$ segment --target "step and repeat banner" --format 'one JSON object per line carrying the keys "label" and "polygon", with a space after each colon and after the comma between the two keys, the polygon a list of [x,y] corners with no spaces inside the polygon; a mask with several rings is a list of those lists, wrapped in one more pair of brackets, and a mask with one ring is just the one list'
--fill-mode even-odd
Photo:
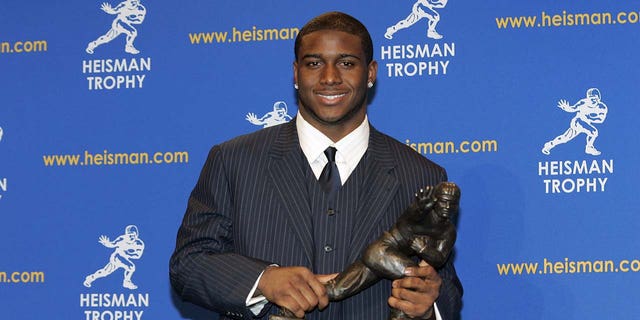
{"label": "step and repeat banner", "polygon": [[327,1],[312,4],[295,1],[104,1],[64,1],[6,2],[0,15],[0,319],[150,320],[163,319],[218,319],[216,314],[181,301],[173,293],[168,280],[168,263],[188,197],[211,146],[241,134],[289,121],[297,112],[292,68],[294,39],[304,23],[321,12],[339,10],[359,18],[371,31],[379,73],[368,115],[373,125],[446,168],[463,192],[454,261],[465,289],[462,319],[637,319],[640,309],[637,301],[640,273],[640,200],[635,187],[640,178],[639,140],[640,62],[636,53],[640,40],[640,1],[495,1],[425,0]]}

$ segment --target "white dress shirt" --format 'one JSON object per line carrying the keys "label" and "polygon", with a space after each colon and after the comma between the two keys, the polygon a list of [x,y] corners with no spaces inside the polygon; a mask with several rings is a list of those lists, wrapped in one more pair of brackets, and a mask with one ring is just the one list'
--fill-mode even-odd
{"label": "white dress shirt", "polygon": [[324,154],[325,149],[332,146],[337,149],[335,161],[339,171],[342,185],[346,182],[368,148],[370,129],[367,117],[364,120],[358,127],[340,140],[335,143],[321,132],[310,124],[298,113],[296,119],[296,123],[297,131],[301,148],[317,179],[319,178],[322,171],[328,160]]}

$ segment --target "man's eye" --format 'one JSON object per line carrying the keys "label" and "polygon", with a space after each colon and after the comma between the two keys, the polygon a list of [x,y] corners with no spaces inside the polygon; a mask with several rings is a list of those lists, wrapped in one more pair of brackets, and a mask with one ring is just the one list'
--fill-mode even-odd
{"label": "man's eye", "polygon": [[307,63],[307,66],[312,67],[316,67],[320,65],[320,62],[318,61],[311,61]]}
{"label": "man's eye", "polygon": [[355,63],[350,61],[341,61],[339,64],[340,67],[349,69],[354,67],[355,65]]}

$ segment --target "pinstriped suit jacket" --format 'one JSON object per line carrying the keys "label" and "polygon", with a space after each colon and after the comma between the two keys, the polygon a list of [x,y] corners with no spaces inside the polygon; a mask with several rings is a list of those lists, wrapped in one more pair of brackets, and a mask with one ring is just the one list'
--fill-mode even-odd
{"label": "pinstriped suit jacket", "polygon": [[[222,318],[249,319],[254,317],[245,304],[245,299],[260,273],[270,264],[275,263],[284,266],[304,266],[315,270],[313,234],[305,175],[307,163],[301,150],[294,121],[285,124],[261,130],[212,147],[197,183],[189,199],[186,213],[178,233],[176,248],[170,262],[170,277],[173,287],[183,299],[220,313]],[[351,232],[340,235],[340,241],[349,248],[348,263],[356,260],[366,246],[391,226],[411,201],[419,188],[446,180],[445,170],[399,142],[371,128],[369,147],[360,165],[365,165],[364,182],[358,193],[347,197],[358,197],[359,210],[343,214],[354,214]],[[344,301],[331,303],[327,310],[307,315],[307,319],[386,319],[389,311],[387,303],[391,286],[389,281],[383,280],[370,288]],[[445,320],[458,320],[461,304],[462,288],[452,264],[448,262],[439,272],[443,280],[437,305]],[[261,316],[275,312],[277,308],[264,307]],[[340,272],[345,265],[340,264],[333,272]]]}

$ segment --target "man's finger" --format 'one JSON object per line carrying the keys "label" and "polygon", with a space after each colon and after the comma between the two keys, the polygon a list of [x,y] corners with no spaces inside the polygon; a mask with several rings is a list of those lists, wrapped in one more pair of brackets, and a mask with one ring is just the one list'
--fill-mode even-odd
{"label": "man's finger", "polygon": [[318,298],[312,288],[307,284],[301,284],[297,286],[298,293],[293,295],[298,303],[305,311],[309,311],[313,309],[318,303]]}
{"label": "man's finger", "polygon": [[338,274],[339,273],[335,273],[331,274],[316,274],[315,276],[318,281],[323,284],[325,284],[329,281],[336,277]]}
{"label": "man's finger", "polygon": [[325,309],[329,302],[327,293],[326,288],[323,284],[334,278],[336,274],[334,275],[315,275],[314,281],[310,281],[309,283],[317,298],[317,305],[319,309]]}
{"label": "man's finger", "polygon": [[406,277],[400,279],[394,280],[392,286],[393,288],[413,290],[414,291],[424,292],[428,290],[430,286],[436,286],[437,282],[434,281],[433,283],[430,282],[418,277]]}
{"label": "man's finger", "polygon": [[325,308],[328,303],[328,299],[324,285],[318,281],[313,273],[305,267],[268,267],[264,272],[258,284],[258,288],[267,300],[287,309],[294,313],[299,317],[304,316],[305,311],[310,311],[317,307]]}
{"label": "man's finger", "polygon": [[437,277],[437,271],[431,266],[427,263],[423,261],[421,261],[418,267],[407,267],[405,271],[405,275],[407,276],[414,277],[419,277],[427,279]]}
{"label": "man's finger", "polygon": [[414,304],[405,300],[400,300],[392,296],[388,299],[388,303],[390,307],[403,311],[407,315],[412,318],[417,318],[422,316],[427,313],[431,306],[422,306]]}

